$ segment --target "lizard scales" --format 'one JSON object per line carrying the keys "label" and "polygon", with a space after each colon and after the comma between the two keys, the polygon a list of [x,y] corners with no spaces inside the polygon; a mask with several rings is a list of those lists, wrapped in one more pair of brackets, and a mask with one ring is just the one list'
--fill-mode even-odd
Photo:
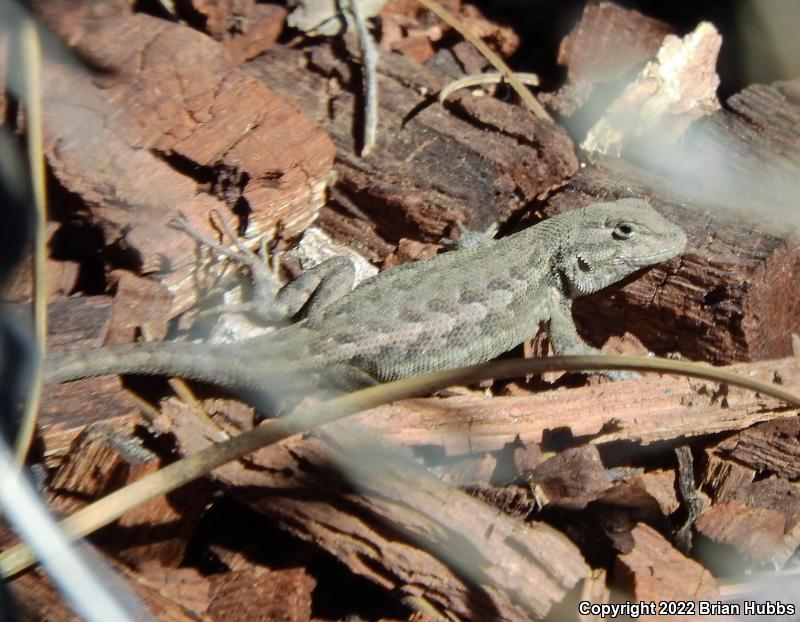
{"label": "lizard scales", "polygon": [[535,334],[543,322],[548,322],[553,345],[559,354],[580,354],[596,352],[579,338],[571,314],[571,299],[601,290],[635,272],[681,254],[687,241],[682,230],[659,215],[648,203],[637,199],[623,199],[613,202],[599,203],[561,214],[508,237],[393,268],[371,278],[331,303],[317,305],[308,318],[264,336],[224,345],[176,342],[144,343],[107,347],[45,362],[45,382],[59,382],[114,373],[177,376],[234,388],[270,389],[292,372],[346,388],[490,360]]}

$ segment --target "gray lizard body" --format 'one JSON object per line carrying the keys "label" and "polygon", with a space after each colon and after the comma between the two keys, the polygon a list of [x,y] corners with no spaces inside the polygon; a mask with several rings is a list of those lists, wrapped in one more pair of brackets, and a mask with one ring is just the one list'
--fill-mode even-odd
{"label": "gray lizard body", "polygon": [[601,290],[638,270],[681,254],[687,241],[682,230],[659,215],[646,202],[635,199],[615,200],[564,213],[511,236],[386,270],[333,301],[314,299],[307,317],[297,323],[264,336],[224,345],[176,342],[141,343],[103,348],[46,361],[45,382],[59,382],[113,373],[163,375],[195,379],[227,387],[270,390],[292,384],[287,378],[300,377],[308,386],[317,383],[352,388],[377,381],[388,381],[429,371],[488,361],[535,334],[542,323],[548,322],[552,343],[560,355],[596,352],[579,338],[571,314],[572,299]]}

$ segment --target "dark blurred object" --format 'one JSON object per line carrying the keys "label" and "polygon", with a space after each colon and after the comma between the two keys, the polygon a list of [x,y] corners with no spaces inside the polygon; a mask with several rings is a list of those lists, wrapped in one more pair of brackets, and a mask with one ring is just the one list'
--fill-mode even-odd
{"label": "dark blurred object", "polygon": [[[20,259],[29,239],[32,225],[31,192],[29,176],[16,141],[4,129],[0,127],[0,203],[4,222],[0,228],[0,285],[5,283],[13,268]],[[12,315],[4,304],[0,309],[0,430],[8,444],[13,446],[18,424],[20,408],[26,396],[33,358],[29,334]]]}

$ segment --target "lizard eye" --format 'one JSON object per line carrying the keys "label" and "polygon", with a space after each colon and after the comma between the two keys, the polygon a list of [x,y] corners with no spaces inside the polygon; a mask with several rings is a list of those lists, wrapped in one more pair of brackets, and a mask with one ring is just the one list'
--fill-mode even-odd
{"label": "lizard eye", "polygon": [[628,239],[632,236],[634,232],[634,228],[631,224],[627,223],[620,223],[613,229],[612,235],[615,239],[624,240]]}

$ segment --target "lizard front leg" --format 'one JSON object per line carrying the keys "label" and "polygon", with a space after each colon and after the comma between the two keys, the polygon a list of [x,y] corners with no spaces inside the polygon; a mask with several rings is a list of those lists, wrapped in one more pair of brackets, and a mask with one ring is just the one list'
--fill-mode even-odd
{"label": "lizard front leg", "polygon": [[[551,290],[549,309],[550,314],[549,325],[549,335],[557,355],[594,355],[601,354],[601,350],[589,345],[579,336],[572,314],[572,301],[555,290]],[[616,370],[601,371],[600,373],[614,380],[622,380],[640,377],[638,373]]]}

